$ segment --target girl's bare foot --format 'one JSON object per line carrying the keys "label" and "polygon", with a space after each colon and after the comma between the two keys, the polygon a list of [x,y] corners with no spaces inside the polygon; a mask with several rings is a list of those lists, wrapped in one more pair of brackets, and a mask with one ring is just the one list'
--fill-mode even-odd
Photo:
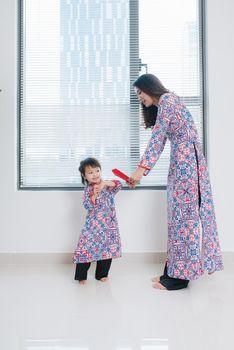
{"label": "girl's bare foot", "polygon": [[108,277],[104,277],[100,279],[101,282],[105,282],[108,281]]}
{"label": "girl's bare foot", "polygon": [[160,282],[156,282],[152,284],[153,288],[162,290],[166,290],[166,289]]}
{"label": "girl's bare foot", "polygon": [[84,285],[86,282],[86,280],[81,280],[80,279],[79,284]]}
{"label": "girl's bare foot", "polygon": [[155,276],[157,277],[154,277],[150,280],[153,282],[160,282],[160,276]]}

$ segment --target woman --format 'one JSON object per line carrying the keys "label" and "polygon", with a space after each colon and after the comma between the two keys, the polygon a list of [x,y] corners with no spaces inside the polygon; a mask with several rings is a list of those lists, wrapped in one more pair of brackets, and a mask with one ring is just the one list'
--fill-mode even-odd
{"label": "woman", "polygon": [[[192,116],[179,97],[165,89],[161,82],[153,74],[143,74],[133,83],[135,91],[142,105],[145,127],[152,127],[152,136],[137,168],[129,179],[129,186],[134,188],[141,179],[143,175],[147,175],[160,157],[167,139],[171,142],[171,153],[167,189],[168,221],[168,236],[167,259],[163,275],[153,279],[154,288],[172,290],[186,288],[190,280],[198,279],[204,272],[212,273],[223,269],[223,266],[218,237],[211,189],[208,171],[202,148]],[[202,242],[200,250],[200,222],[202,230]]]}

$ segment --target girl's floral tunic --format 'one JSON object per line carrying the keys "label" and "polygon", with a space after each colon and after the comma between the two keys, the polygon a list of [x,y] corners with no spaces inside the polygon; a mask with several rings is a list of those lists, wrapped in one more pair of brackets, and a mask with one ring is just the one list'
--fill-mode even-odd
{"label": "girl's floral tunic", "polygon": [[139,165],[146,168],[144,175],[147,175],[154,166],[162,152],[167,139],[170,139],[171,149],[170,164],[168,176],[167,192],[168,214],[168,236],[167,261],[168,275],[171,277],[191,280],[199,278],[206,271],[209,273],[223,269],[223,266],[219,243],[213,202],[208,170],[194,121],[190,113],[185,106],[175,94],[171,93],[167,93],[161,96],[158,106],[158,114],[155,126],[153,127],[152,136]]}
{"label": "girl's floral tunic", "polygon": [[86,210],[88,211],[85,223],[80,236],[73,258],[73,263],[83,263],[107,259],[121,257],[121,244],[115,207],[114,198],[117,192],[121,189],[122,185],[120,181],[114,179],[115,187],[104,187],[97,198],[95,204],[92,200],[93,190],[93,185],[87,185],[84,191],[83,203]]}

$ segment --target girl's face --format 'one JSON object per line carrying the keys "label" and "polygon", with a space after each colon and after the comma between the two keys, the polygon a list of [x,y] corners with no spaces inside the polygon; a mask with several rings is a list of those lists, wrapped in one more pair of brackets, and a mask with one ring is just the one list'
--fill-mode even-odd
{"label": "girl's face", "polygon": [[138,98],[139,102],[143,103],[146,107],[149,107],[153,105],[154,103],[155,105],[155,99],[150,96],[136,87],[134,87],[134,90]]}
{"label": "girl's face", "polygon": [[87,180],[89,184],[96,184],[100,183],[101,179],[101,169],[99,167],[95,167],[87,166],[85,169],[85,176],[84,176],[86,180]]}

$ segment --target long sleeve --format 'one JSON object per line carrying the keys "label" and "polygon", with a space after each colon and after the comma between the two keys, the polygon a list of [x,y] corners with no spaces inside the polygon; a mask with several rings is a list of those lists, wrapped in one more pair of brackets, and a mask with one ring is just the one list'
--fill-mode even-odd
{"label": "long sleeve", "polygon": [[96,204],[92,201],[92,197],[93,193],[92,190],[90,186],[86,186],[85,191],[84,189],[83,204],[85,209],[88,210],[94,209],[95,205]]}
{"label": "long sleeve", "polygon": [[118,180],[112,180],[115,184],[115,186],[111,188],[110,189],[110,190],[114,195],[117,194],[122,187],[122,183]]}
{"label": "long sleeve", "polygon": [[159,104],[158,115],[154,128],[153,128],[151,137],[144,153],[139,164],[139,166],[146,169],[144,175],[147,175],[154,166],[161,154],[164,148],[167,138],[167,133],[171,118],[173,113],[174,113],[173,106],[165,100],[164,100],[160,106]]}

